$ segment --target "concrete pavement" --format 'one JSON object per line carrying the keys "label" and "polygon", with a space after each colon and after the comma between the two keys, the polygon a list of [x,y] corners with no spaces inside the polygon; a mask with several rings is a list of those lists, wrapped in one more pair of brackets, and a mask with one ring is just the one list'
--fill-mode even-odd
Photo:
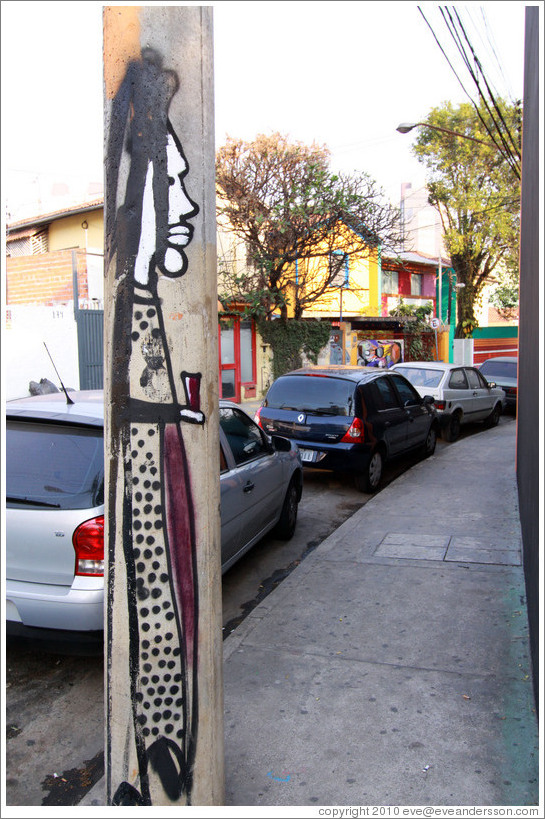
{"label": "concrete pavement", "polygon": [[[515,423],[508,416],[494,429],[480,432],[442,449],[441,453],[418,463],[359,510],[315,550],[245,620],[224,642],[226,806],[307,806],[313,816],[319,806],[531,806],[539,804],[537,723],[532,692],[515,470]],[[104,805],[103,783],[98,783],[80,805]]]}

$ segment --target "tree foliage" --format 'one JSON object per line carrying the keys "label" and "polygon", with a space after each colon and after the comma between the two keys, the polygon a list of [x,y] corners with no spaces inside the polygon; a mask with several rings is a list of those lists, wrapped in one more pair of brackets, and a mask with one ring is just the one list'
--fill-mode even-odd
{"label": "tree foliage", "polygon": [[[457,278],[458,290],[458,322],[456,330],[456,337],[465,336],[464,327],[476,326],[475,306],[485,284],[491,281],[493,273],[501,263],[514,267],[518,254],[519,228],[520,186],[504,156],[493,144],[487,144],[487,134],[481,122],[488,116],[484,109],[479,118],[472,105],[464,103],[455,108],[448,102],[441,107],[433,108],[426,120],[430,125],[463,134],[466,138],[450,135],[425,127],[421,128],[413,150],[416,156],[428,168],[428,187],[430,203],[437,206],[443,223],[445,242]],[[516,132],[520,112],[518,107],[498,100],[504,118]]]}
{"label": "tree foliage", "polygon": [[494,289],[490,297],[490,301],[504,319],[509,320],[518,317],[519,295],[519,287],[518,266],[514,267],[507,264],[507,268],[501,272],[498,278],[498,284]]}
{"label": "tree foliage", "polygon": [[[296,319],[332,286],[338,274],[340,264],[330,263],[335,257],[331,254],[342,242],[343,224],[354,228],[351,251],[369,253],[380,244],[387,248],[395,247],[399,239],[399,212],[384,202],[382,193],[367,174],[352,175],[331,173],[328,147],[289,141],[288,137],[276,133],[269,136],[259,135],[251,142],[231,138],[218,150],[216,168],[218,203],[218,216],[246,246],[248,265],[243,274],[236,275],[226,263],[222,271],[223,297],[230,299],[243,299],[252,306],[254,314],[269,317],[278,307],[285,318],[290,302]],[[322,266],[323,274],[318,281],[300,261],[318,257],[327,258],[328,262]],[[297,278],[293,275],[297,264]]]}
{"label": "tree foliage", "polygon": [[433,312],[431,301],[418,306],[405,303],[401,297],[396,307],[389,311],[391,316],[398,318],[403,328],[405,344],[405,361],[420,361],[429,360],[434,338],[433,330],[428,322]]}
{"label": "tree foliage", "polygon": [[288,321],[280,319],[272,321],[258,320],[258,330],[264,342],[272,347],[273,355],[273,375],[275,379],[284,373],[302,366],[302,352],[306,355],[312,363],[317,364],[319,354],[329,341],[331,329],[331,325],[327,322],[311,319],[300,320],[292,319]]}

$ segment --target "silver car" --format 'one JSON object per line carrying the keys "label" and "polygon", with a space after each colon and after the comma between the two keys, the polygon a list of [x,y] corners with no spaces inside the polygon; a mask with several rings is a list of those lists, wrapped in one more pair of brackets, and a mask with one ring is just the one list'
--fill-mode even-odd
{"label": "silver car", "polygon": [[[68,405],[63,392],[6,402],[6,635],[38,640],[42,646],[85,654],[102,650],[104,583],[104,492],[103,391],[70,392],[73,404]],[[273,530],[278,537],[288,540],[294,533],[302,487],[302,465],[297,447],[285,438],[267,436],[236,404],[220,401],[220,464],[222,569],[223,573],[267,533]]]}
{"label": "silver car", "polygon": [[391,369],[399,372],[409,380],[422,397],[428,395],[434,398],[434,405],[438,413],[443,437],[448,441],[454,441],[459,437],[461,424],[482,421],[489,427],[497,425],[505,402],[505,393],[492,382],[488,383],[475,367],[431,361],[433,362],[410,362],[394,365]]}

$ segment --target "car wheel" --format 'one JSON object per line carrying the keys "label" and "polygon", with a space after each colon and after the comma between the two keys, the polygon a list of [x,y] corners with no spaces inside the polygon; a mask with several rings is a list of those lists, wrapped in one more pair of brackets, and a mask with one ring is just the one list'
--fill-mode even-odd
{"label": "car wheel", "polygon": [[495,406],[492,412],[485,421],[484,424],[486,428],[490,428],[494,427],[498,425],[501,414],[501,406],[498,402]]}
{"label": "car wheel", "polygon": [[436,448],[437,436],[437,431],[435,425],[432,425],[429,430],[425,441],[424,448],[424,456],[429,457],[434,454]]}
{"label": "car wheel", "polygon": [[365,472],[358,473],[355,478],[356,488],[360,491],[370,493],[375,492],[378,488],[382,477],[383,467],[383,456],[381,450],[375,450],[371,456]]}
{"label": "car wheel", "polygon": [[449,423],[445,431],[445,439],[449,442],[453,442],[457,440],[460,434],[461,426],[461,421],[459,413],[455,413],[451,418]]}
{"label": "car wheel", "polygon": [[294,478],[292,479],[287,490],[279,520],[275,528],[275,533],[277,537],[284,540],[288,540],[292,538],[295,531],[298,511],[298,493]]}

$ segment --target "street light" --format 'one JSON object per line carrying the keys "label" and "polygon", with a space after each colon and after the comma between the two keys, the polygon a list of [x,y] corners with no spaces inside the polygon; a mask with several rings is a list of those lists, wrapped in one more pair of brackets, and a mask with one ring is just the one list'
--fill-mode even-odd
{"label": "street light", "polygon": [[472,136],[423,122],[418,122],[416,123],[401,123],[396,130],[402,134],[406,134],[416,127],[419,126],[425,127],[454,136],[473,141],[495,150],[497,150],[497,146]]}

